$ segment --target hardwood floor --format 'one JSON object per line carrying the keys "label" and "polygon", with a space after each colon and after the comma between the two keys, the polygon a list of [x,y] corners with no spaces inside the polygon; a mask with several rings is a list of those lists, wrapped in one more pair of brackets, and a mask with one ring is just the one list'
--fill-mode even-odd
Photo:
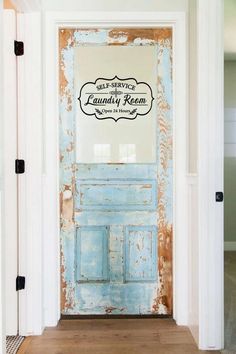
{"label": "hardwood floor", "polygon": [[80,320],[61,320],[58,326],[54,328],[47,328],[41,336],[28,337],[23,344],[17,354],[110,354],[177,354],[207,353],[198,350],[188,328],[176,326],[174,321],[170,319],[84,319]]}

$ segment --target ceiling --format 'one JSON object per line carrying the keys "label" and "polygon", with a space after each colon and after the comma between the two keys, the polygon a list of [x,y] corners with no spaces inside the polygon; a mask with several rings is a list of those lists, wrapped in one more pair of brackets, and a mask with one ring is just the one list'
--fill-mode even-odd
{"label": "ceiling", "polygon": [[236,0],[224,0],[224,8],[225,6],[224,19],[225,23],[224,24],[224,43],[225,59],[228,60],[236,60]]}

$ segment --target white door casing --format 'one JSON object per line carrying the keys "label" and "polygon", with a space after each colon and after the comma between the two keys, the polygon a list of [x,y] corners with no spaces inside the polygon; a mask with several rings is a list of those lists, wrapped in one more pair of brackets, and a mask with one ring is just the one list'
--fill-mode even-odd
{"label": "white door casing", "polygon": [[[44,86],[45,108],[45,161],[44,194],[45,201],[44,212],[44,263],[47,270],[44,285],[44,291],[55,296],[45,297],[45,325],[55,325],[60,317],[59,296],[60,283],[59,278],[60,271],[59,258],[59,200],[58,175],[59,171],[58,158],[58,116],[58,29],[62,27],[92,28],[113,27],[155,27],[162,26],[173,27],[174,37],[174,156],[175,165],[174,172],[175,187],[174,198],[175,209],[174,216],[174,317],[178,324],[187,324],[187,241],[187,227],[184,216],[187,212],[186,205],[187,142],[186,115],[186,46],[185,13],[110,13],[106,12],[86,13],[53,12],[46,14],[46,19],[44,36],[45,44],[44,51],[45,55]],[[49,234],[53,236],[49,238],[45,236]]]}
{"label": "white door casing", "polygon": [[18,157],[25,160],[25,173],[18,176],[19,220],[19,275],[26,276],[26,281],[25,290],[19,291],[19,334],[24,335],[41,334],[44,327],[43,312],[43,275],[46,270],[43,270],[42,255],[42,227],[43,223],[42,214],[42,104],[42,70],[41,23],[41,14],[36,12],[35,13],[17,14],[17,39],[24,42],[24,55],[18,58]]}
{"label": "white door casing", "polygon": [[18,295],[16,291],[16,278],[18,270],[18,240],[17,193],[17,176],[15,173],[15,160],[17,157],[17,94],[16,90],[17,80],[17,60],[14,51],[14,41],[16,38],[16,15],[14,10],[3,10],[4,27],[3,36],[3,65],[4,69],[3,73],[4,93],[4,148],[3,155],[4,173],[3,177],[4,189],[3,217],[5,240],[5,251],[6,255],[5,268],[5,297],[6,301],[5,305],[6,317],[6,335],[16,335],[18,330]]}
{"label": "white door casing", "polygon": [[223,75],[223,57],[224,53],[223,36],[223,0],[197,0],[198,45],[197,49],[198,71],[198,142],[198,218],[199,268],[199,348],[205,350],[215,350],[223,348],[224,344],[224,264],[223,260],[224,256],[223,203],[216,202],[216,191],[223,191],[224,134]]}

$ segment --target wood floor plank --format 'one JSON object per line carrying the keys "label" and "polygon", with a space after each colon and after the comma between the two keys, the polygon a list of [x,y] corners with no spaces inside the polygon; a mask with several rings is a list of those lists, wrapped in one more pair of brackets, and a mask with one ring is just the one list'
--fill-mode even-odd
{"label": "wood floor plank", "polygon": [[26,338],[25,338],[17,352],[17,354],[24,354],[29,350],[29,346],[33,338],[34,337],[28,337]]}
{"label": "wood floor plank", "polygon": [[47,328],[41,336],[28,337],[18,354],[127,354],[184,354],[207,353],[198,350],[190,333],[187,327],[180,326],[176,326],[174,321],[170,319],[96,319],[83,320],[61,320],[56,328]]}

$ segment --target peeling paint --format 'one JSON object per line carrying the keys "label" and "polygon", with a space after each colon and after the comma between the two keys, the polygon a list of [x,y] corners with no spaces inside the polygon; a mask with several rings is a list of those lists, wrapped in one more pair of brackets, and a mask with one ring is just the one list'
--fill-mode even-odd
{"label": "peeling paint", "polygon": [[127,29],[123,28],[125,29],[113,29],[109,31],[109,37],[110,39],[114,39],[115,43],[117,42],[119,38],[122,38],[122,42],[123,42],[123,38],[126,38],[126,44],[134,43],[137,38],[139,41],[142,40],[146,41],[143,43],[146,43],[147,40],[152,41],[155,43],[161,42],[170,41],[172,36],[172,30],[169,28],[163,28],[157,29],[147,28]]}
{"label": "peeling paint", "polygon": [[126,309],[124,308],[118,308],[110,306],[111,307],[106,307],[105,310],[106,314],[109,314],[114,313],[112,312],[119,310],[117,311],[122,312]]}

